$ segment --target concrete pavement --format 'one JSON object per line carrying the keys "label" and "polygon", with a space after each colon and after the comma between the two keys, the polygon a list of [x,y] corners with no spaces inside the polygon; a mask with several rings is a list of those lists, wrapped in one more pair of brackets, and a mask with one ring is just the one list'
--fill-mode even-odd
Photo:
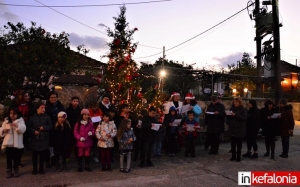
{"label": "concrete pavement", "polygon": [[[196,150],[196,158],[185,158],[181,152],[176,157],[172,158],[165,156],[161,158],[153,160],[155,167],[138,168],[138,162],[132,162],[132,171],[127,174],[119,172],[119,166],[118,155],[115,154],[116,161],[113,165],[113,172],[101,172],[101,167],[100,163],[92,163],[91,167],[94,171],[90,172],[85,171],[81,173],[77,172],[77,163],[75,159],[71,159],[68,172],[57,173],[54,168],[46,169],[46,174],[33,176],[31,173],[32,168],[31,163],[31,152],[26,152],[22,161],[27,165],[20,169],[21,176],[18,178],[5,179],[5,156],[2,152],[0,155],[0,187],[17,187],[15,186],[30,187],[39,186],[44,187],[57,187],[62,186],[69,187],[79,187],[83,186],[87,187],[102,186],[110,187],[117,186],[147,186],[151,187],[164,186],[224,186],[237,186],[238,176],[238,171],[273,170],[283,170],[287,171],[292,170],[300,170],[300,164],[299,160],[300,152],[299,142],[300,138],[300,122],[296,122],[294,135],[290,140],[290,149],[289,158],[283,159],[278,156],[281,152],[281,141],[279,137],[276,143],[275,160],[263,156],[265,149],[263,137],[258,139],[259,151],[259,158],[255,160],[247,159],[243,158],[241,162],[233,162],[229,161],[231,154],[227,152],[230,150],[230,143],[228,139],[221,143],[219,153],[219,155],[209,155],[204,150],[202,145],[197,145]],[[246,141],[243,144],[243,152],[246,152]]]}

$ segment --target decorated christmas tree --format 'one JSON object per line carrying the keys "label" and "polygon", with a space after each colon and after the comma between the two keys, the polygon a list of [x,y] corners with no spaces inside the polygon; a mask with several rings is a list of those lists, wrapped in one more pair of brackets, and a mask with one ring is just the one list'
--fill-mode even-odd
{"label": "decorated christmas tree", "polygon": [[126,103],[129,105],[132,112],[137,113],[145,106],[147,102],[142,93],[141,94],[141,90],[138,69],[136,62],[132,58],[137,47],[137,43],[132,42],[133,38],[133,34],[138,31],[138,28],[130,29],[125,15],[126,11],[126,7],[122,6],[119,13],[118,17],[114,17],[115,23],[114,22],[115,27],[113,30],[109,28],[107,29],[108,35],[112,40],[108,45],[110,49],[110,53],[105,56],[109,58],[106,68],[104,72],[103,81],[103,87],[105,91],[111,94],[113,103],[117,106],[121,104]]}

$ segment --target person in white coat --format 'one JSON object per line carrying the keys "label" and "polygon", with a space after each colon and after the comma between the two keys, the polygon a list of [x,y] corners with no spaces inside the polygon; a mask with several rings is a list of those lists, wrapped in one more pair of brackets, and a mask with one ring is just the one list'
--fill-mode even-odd
{"label": "person in white coat", "polygon": [[174,106],[176,109],[178,115],[181,115],[183,103],[184,102],[180,101],[180,94],[176,92],[173,92],[171,96],[169,101],[164,104],[164,114],[168,114],[169,112],[170,107]]}
{"label": "person in white coat", "polygon": [[[7,159],[6,178],[16,177],[20,176],[19,172],[19,168],[22,152],[23,147],[24,149],[23,140],[23,135],[26,130],[26,126],[24,121],[22,117],[21,116],[21,112],[16,108],[10,108],[9,111],[8,116],[4,121],[1,128],[0,129],[0,137],[4,137],[1,149],[5,150]],[[14,165],[11,163],[14,162]],[[13,172],[12,170],[13,167]]]}

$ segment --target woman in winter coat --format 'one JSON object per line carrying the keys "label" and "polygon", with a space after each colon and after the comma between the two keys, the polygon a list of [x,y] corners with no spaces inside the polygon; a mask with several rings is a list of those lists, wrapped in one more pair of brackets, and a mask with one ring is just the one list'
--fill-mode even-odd
{"label": "woman in winter coat", "polygon": [[37,113],[32,116],[29,120],[28,125],[28,130],[30,135],[29,148],[33,153],[32,157],[33,169],[32,174],[35,175],[37,174],[37,163],[39,159],[39,172],[40,174],[44,174],[44,168],[43,168],[46,155],[49,150],[49,133],[52,129],[52,125],[50,117],[46,114],[45,113],[45,104],[41,102],[37,104]]}
{"label": "woman in winter coat", "polygon": [[76,140],[76,145],[78,149],[78,172],[82,172],[83,170],[82,165],[83,159],[84,157],[85,163],[85,170],[89,172],[91,172],[91,170],[89,166],[90,158],[90,150],[93,145],[93,141],[94,129],[92,121],[90,119],[90,114],[88,109],[82,109],[81,114],[79,120],[76,124],[74,130],[74,136]]}
{"label": "woman in winter coat", "polygon": [[274,107],[274,103],[270,100],[268,100],[264,102],[265,107],[260,110],[260,115],[262,123],[262,133],[265,138],[266,154],[265,152],[264,156],[269,156],[270,154],[270,148],[271,150],[271,159],[274,159],[275,147],[275,137],[278,133],[278,125],[279,119],[271,118],[271,117],[275,112],[276,114],[276,110]]}
{"label": "woman in winter coat", "polygon": [[240,98],[235,98],[234,101],[234,106],[231,108],[232,114],[229,116],[230,124],[228,132],[231,138],[231,146],[232,156],[229,161],[235,161],[240,162],[241,158],[242,141],[246,134],[246,125],[247,115],[247,111],[243,106],[242,99]]}
{"label": "woman in winter coat", "polygon": [[114,145],[114,137],[116,136],[117,130],[116,126],[109,113],[105,113],[104,112],[103,119],[100,124],[97,128],[95,133],[98,140],[98,147],[100,147],[101,151],[100,150],[101,155],[102,169],[102,171],[111,171],[111,153],[113,149]]}
{"label": "woman in winter coat", "polygon": [[[8,117],[5,119],[0,130],[0,137],[4,137],[1,149],[6,151],[7,164],[6,171],[6,178],[9,178],[13,176],[16,177],[20,176],[19,172],[19,168],[23,147],[24,149],[23,140],[23,135],[26,129],[26,126],[24,121],[19,110],[16,108],[10,108],[9,111]],[[14,166],[13,168],[12,161],[14,162]],[[12,167],[14,171],[12,173]]]}
{"label": "woman in winter coat", "polygon": [[287,104],[287,100],[286,99],[282,99],[280,102],[280,106],[281,114],[280,119],[281,117],[280,132],[282,143],[282,154],[280,155],[279,156],[283,158],[288,158],[289,146],[289,140],[292,135],[293,137],[293,131],[295,123],[294,121],[292,109],[293,109],[292,105]]}
{"label": "woman in winter coat", "polygon": [[[247,112],[246,131],[247,151],[248,149],[247,153],[243,154],[243,157],[255,158],[259,158],[258,157],[257,149],[258,151],[257,143],[256,141],[258,132],[261,124],[260,112],[258,108],[257,109],[256,101],[254,100],[250,100],[248,104],[249,108],[248,112]],[[251,154],[252,146],[254,152],[252,156]]]}

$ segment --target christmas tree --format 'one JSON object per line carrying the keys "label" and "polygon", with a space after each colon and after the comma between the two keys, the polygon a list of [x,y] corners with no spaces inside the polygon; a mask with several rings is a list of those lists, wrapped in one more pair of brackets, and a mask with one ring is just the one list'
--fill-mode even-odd
{"label": "christmas tree", "polygon": [[116,17],[112,17],[115,21],[115,27],[113,30],[109,28],[107,29],[108,35],[112,40],[108,45],[110,49],[110,53],[105,56],[109,58],[104,74],[103,83],[105,91],[110,93],[112,97],[113,104],[117,106],[124,103],[127,103],[132,111],[136,113],[143,107],[146,102],[142,95],[140,91],[140,84],[137,63],[131,58],[135,51],[138,43],[133,43],[133,34],[138,30],[137,28],[131,29],[129,28],[129,24],[126,20],[126,7],[122,6],[120,9],[120,14]]}

